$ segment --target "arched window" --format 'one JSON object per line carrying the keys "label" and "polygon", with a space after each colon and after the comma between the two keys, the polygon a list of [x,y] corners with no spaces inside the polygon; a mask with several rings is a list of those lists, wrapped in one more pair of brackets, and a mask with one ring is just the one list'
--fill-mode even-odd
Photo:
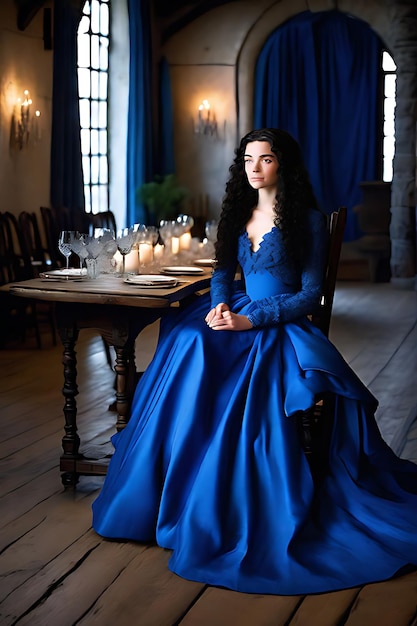
{"label": "arched window", "polygon": [[382,65],[384,86],[383,87],[383,98],[384,96],[383,106],[383,181],[388,182],[392,182],[393,172],[393,162],[395,147],[395,117],[396,95],[396,65],[390,54],[385,49],[382,54]]}
{"label": "arched window", "polygon": [[109,57],[110,15],[110,0],[87,0],[84,5],[82,18],[79,25],[78,34],[78,72],[82,162],[84,183],[85,211],[95,213],[108,210],[109,206],[108,145],[108,79]]}

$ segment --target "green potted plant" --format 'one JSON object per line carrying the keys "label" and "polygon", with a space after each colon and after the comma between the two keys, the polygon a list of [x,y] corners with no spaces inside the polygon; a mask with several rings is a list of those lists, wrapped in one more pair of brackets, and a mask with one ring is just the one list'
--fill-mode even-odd
{"label": "green potted plant", "polygon": [[150,218],[157,223],[163,219],[175,219],[179,213],[181,213],[182,204],[188,193],[187,189],[178,184],[173,174],[163,176],[157,175],[152,182],[144,183],[137,191],[138,200],[145,205],[149,213]]}

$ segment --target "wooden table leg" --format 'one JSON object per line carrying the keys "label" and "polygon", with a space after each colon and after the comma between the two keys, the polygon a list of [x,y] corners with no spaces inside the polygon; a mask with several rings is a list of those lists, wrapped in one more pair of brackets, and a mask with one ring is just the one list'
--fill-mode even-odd
{"label": "wooden table leg", "polygon": [[121,347],[114,346],[116,354],[115,370],[116,374],[116,392],[117,422],[116,427],[118,431],[122,430],[126,425],[130,416],[130,409],[134,385],[136,369],[135,364],[135,355],[134,346],[130,345],[126,345]]}
{"label": "wooden table leg", "polygon": [[63,411],[65,418],[65,433],[62,440],[63,454],[61,457],[60,469],[65,470],[61,477],[64,486],[73,486],[77,484],[79,477],[76,471],[76,460],[81,457],[79,453],[80,439],[77,430],[77,425],[76,421],[77,413],[77,406],[75,398],[78,394],[75,345],[78,338],[79,330],[75,327],[69,328],[60,328],[59,332],[64,348],[62,361],[64,368],[64,385],[62,390],[65,400]]}
{"label": "wooden table leg", "polygon": [[64,386],[62,391],[65,398],[64,414],[65,418],[65,433],[62,441],[63,453],[60,458],[60,466],[62,482],[65,487],[75,486],[83,475],[103,476],[107,473],[108,459],[98,459],[83,455],[80,451],[81,442],[77,430],[77,412],[76,397],[78,393],[75,345],[81,328],[96,328],[109,344],[114,346],[116,354],[115,368],[116,376],[116,403],[118,416],[116,425],[118,432],[125,427],[129,419],[132,399],[137,380],[135,361],[135,337],[145,326],[161,316],[161,312],[154,310],[147,311],[138,319],[136,312],[134,317],[118,308],[99,306],[85,306],[81,309],[73,304],[57,305],[57,322],[59,335],[63,344]]}

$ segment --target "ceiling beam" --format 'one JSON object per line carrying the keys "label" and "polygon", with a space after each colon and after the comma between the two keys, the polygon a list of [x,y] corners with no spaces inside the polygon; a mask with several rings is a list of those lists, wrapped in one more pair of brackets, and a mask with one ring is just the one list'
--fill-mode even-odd
{"label": "ceiling beam", "polygon": [[17,5],[17,26],[19,30],[25,30],[33,18],[40,9],[45,3],[45,0],[15,0],[15,4]]}

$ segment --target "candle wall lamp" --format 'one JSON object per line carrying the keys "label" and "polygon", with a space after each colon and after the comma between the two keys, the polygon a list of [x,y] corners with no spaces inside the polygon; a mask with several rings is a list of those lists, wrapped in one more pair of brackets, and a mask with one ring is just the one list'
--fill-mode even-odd
{"label": "candle wall lamp", "polygon": [[12,147],[21,150],[29,145],[32,140],[35,142],[40,139],[40,134],[39,119],[41,114],[38,109],[33,114],[31,109],[33,104],[29,91],[25,89],[24,94],[24,99],[18,98],[13,111],[12,117],[10,142]]}
{"label": "candle wall lamp", "polygon": [[197,120],[195,126],[195,133],[201,135],[213,137],[218,137],[218,128],[215,114],[210,105],[208,100],[204,99],[201,103],[198,108],[198,113]]}

